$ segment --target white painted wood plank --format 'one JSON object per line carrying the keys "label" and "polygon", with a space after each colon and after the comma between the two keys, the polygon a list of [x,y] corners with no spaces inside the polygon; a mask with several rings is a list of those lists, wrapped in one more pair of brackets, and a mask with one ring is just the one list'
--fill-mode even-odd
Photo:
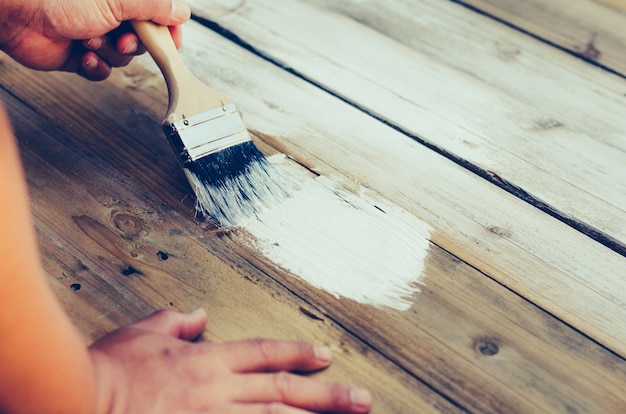
{"label": "white painted wood plank", "polygon": [[622,278],[626,263],[625,258],[599,244],[411,140],[402,134],[295,77],[285,76],[284,71],[238,49],[217,35],[209,36],[195,25],[188,25],[186,45],[181,52],[193,71],[206,82],[230,95],[242,111],[245,124],[283,151],[325,176],[338,178],[344,175],[384,196],[425,222],[433,229],[431,240],[620,354],[626,356],[626,281]]}
{"label": "white painted wood plank", "polygon": [[607,75],[598,69],[452,3],[432,1],[354,2],[326,2],[331,6],[387,31],[407,45],[367,28],[351,19],[303,2],[278,0],[269,4],[261,1],[209,3],[196,0],[191,2],[198,14],[214,20],[266,54],[407,131],[517,186],[569,219],[579,221],[598,230],[621,247],[626,249],[626,181],[618,178],[626,176],[626,99],[626,81]]}

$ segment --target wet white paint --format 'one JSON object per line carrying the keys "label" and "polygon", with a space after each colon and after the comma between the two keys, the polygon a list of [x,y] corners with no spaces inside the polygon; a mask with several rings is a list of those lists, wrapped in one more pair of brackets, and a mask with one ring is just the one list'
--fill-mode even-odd
{"label": "wet white paint", "polygon": [[299,188],[291,197],[276,205],[262,211],[254,218],[241,225],[251,237],[249,243],[269,260],[311,284],[336,296],[375,306],[405,310],[410,307],[420,289],[424,270],[424,262],[429,246],[430,229],[428,225],[394,204],[363,189],[356,195],[343,189],[338,183],[323,177],[314,178],[303,174],[300,168],[283,159],[273,158],[272,162],[284,175],[292,178]]}

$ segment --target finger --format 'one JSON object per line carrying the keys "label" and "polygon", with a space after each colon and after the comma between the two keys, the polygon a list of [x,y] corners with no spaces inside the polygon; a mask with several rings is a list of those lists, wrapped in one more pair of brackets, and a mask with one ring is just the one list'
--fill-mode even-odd
{"label": "finger", "polygon": [[111,67],[101,59],[94,52],[88,51],[82,57],[80,61],[80,68],[77,72],[79,75],[84,77],[89,80],[96,81],[100,81],[106,79],[111,73]]}
{"label": "finger", "polygon": [[164,310],[158,311],[147,317],[133,324],[133,327],[153,332],[165,334],[174,337],[185,340],[192,340],[198,337],[201,333],[206,325],[208,317],[204,310],[200,309],[190,313],[182,313],[169,310]]}
{"label": "finger", "polygon": [[[137,35],[133,31],[129,31],[120,34],[116,42],[116,46],[117,52],[123,55],[137,56],[146,52],[146,48],[140,41]],[[182,45],[182,26],[170,26],[168,27],[176,48],[180,48]]]}
{"label": "finger", "polygon": [[239,375],[235,377],[232,389],[237,390],[238,395],[232,395],[235,401],[245,403],[269,403],[276,402],[306,410],[317,412],[356,413],[364,413],[370,410],[372,402],[371,394],[366,390],[337,383],[326,383],[316,380],[284,372],[272,374],[251,374]]}
{"label": "finger", "polygon": [[141,43],[133,29],[131,23],[126,21],[122,23],[119,27],[107,34],[107,36],[110,40],[111,44],[115,44],[117,53],[121,55],[132,56],[140,55],[145,52],[145,48]]}
{"label": "finger", "polygon": [[92,51],[98,55],[100,59],[107,63],[111,67],[118,67],[125,66],[132,60],[132,55],[123,54],[119,53],[115,44],[117,42],[109,36],[105,36],[101,37],[93,38],[84,42],[85,48]]}
{"label": "finger", "polygon": [[295,407],[291,407],[281,403],[265,403],[261,404],[242,404],[230,405],[226,408],[218,410],[221,414],[265,414],[269,413],[276,414],[312,414],[311,411],[299,409]]}
{"label": "finger", "polygon": [[328,346],[306,342],[287,341],[264,339],[251,339],[251,340],[232,342],[214,345],[214,350],[232,371],[241,373],[245,372],[294,371],[311,371],[326,368],[332,360],[332,352]]}
{"label": "finger", "polygon": [[169,30],[173,40],[176,46],[176,48],[180,48],[182,45],[182,26],[178,25],[174,26],[169,26]]}
{"label": "finger", "polygon": [[124,55],[135,56],[145,53],[146,49],[143,45],[139,40],[137,36],[134,32],[128,32],[120,35],[117,40],[116,44],[116,48],[119,53]]}
{"label": "finger", "polygon": [[135,20],[152,20],[160,24],[170,26],[179,25],[189,20],[191,13],[189,6],[183,2],[178,0],[153,0],[151,1],[142,1],[126,2],[124,7],[113,10],[115,16],[118,21]]}

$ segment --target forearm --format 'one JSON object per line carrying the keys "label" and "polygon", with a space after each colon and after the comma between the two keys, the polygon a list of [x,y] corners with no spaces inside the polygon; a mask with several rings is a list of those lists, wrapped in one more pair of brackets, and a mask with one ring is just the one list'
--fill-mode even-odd
{"label": "forearm", "polygon": [[0,201],[0,258],[0,301],[2,308],[0,315],[0,332],[2,338],[0,352],[0,413],[89,413],[95,411],[96,397],[96,380],[85,344],[49,288],[40,262],[28,204],[28,197],[17,150],[4,110],[0,106]]}

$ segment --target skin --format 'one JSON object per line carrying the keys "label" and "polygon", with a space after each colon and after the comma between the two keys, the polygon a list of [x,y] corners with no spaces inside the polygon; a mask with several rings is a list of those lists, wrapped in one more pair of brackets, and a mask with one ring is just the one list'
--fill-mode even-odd
{"label": "skin", "polygon": [[[111,413],[250,413],[296,414],[316,412],[357,413],[369,412],[372,396],[366,391],[343,384],[322,382],[290,372],[313,372],[328,367],[332,358],[329,347],[312,343],[259,339],[218,344],[192,342],[206,326],[208,316],[201,310],[187,314],[170,311],[160,311],[138,322],[114,331],[87,347],[49,287],[42,267],[28,203],[28,195],[16,143],[4,108],[0,105],[0,225],[2,236],[0,240],[0,335],[0,413]],[[175,43],[181,44],[180,25],[189,18],[189,7],[179,2],[174,13],[170,0],[32,0],[1,0],[3,13],[0,17],[0,47],[19,62],[34,69],[71,71],[92,80],[104,80],[114,67],[126,65],[133,56],[144,51],[137,38],[123,22],[134,19],[152,20],[170,27]]]}
{"label": "skin", "polygon": [[41,70],[58,70],[74,72],[90,80],[104,80],[110,75],[112,67],[124,66],[129,63],[133,56],[146,51],[124,21],[133,20],[151,20],[170,27],[175,42],[179,48],[182,41],[180,25],[190,18],[189,6],[176,1],[172,3],[168,0],[145,0],[141,1],[103,0],[84,2],[77,0],[2,0],[3,13],[0,17],[0,47],[17,61],[31,68]]}

